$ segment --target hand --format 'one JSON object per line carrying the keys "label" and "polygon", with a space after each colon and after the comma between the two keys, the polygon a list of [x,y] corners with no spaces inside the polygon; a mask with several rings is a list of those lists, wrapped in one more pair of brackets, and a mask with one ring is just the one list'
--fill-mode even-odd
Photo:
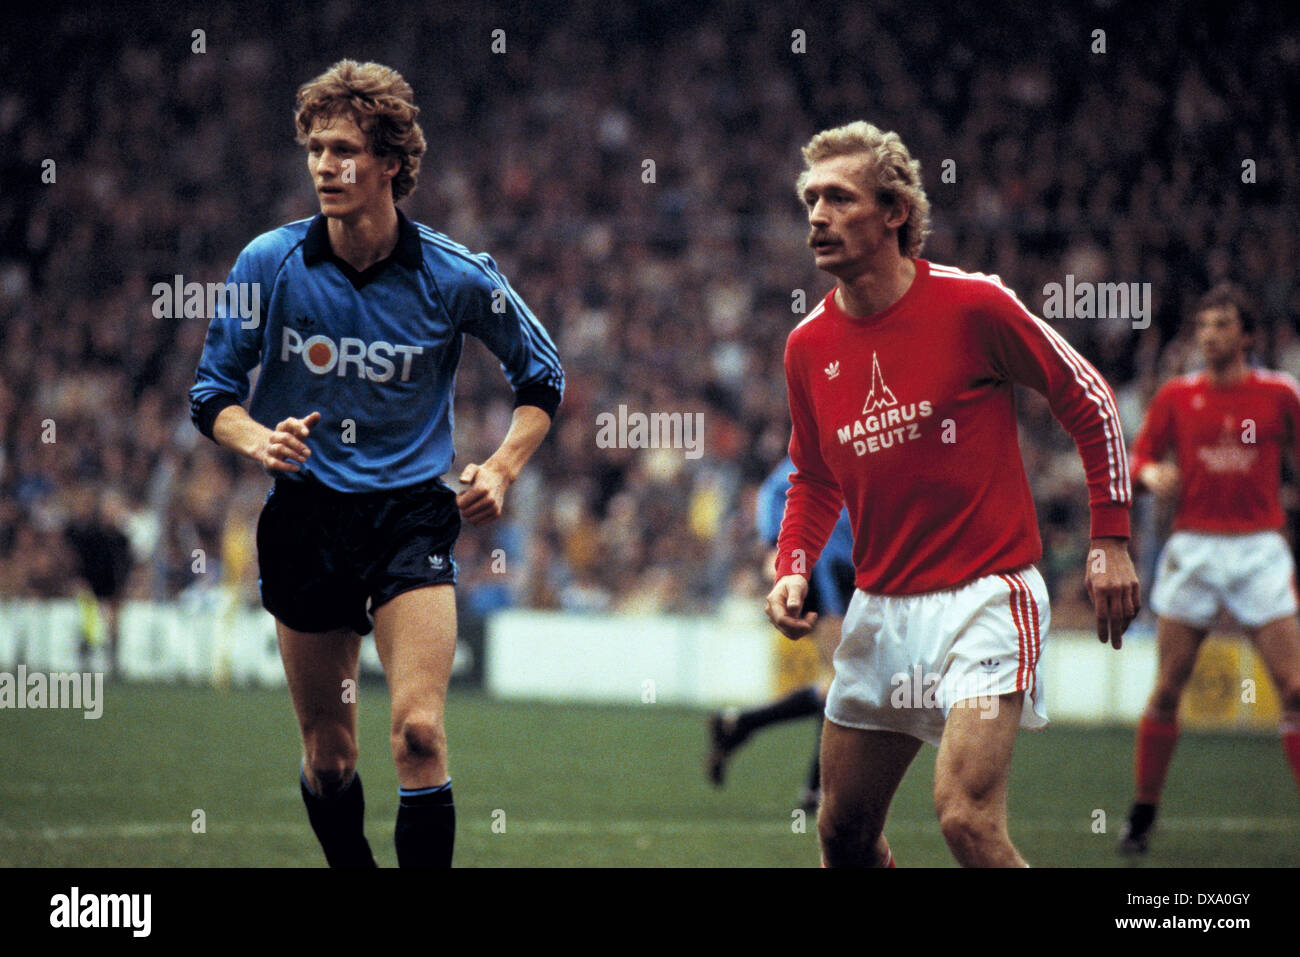
{"label": "hand", "polygon": [[253,457],[269,473],[280,471],[298,472],[311,452],[305,443],[310,431],[321,419],[320,412],[313,412],[304,419],[288,418],[280,422],[274,430],[268,431],[264,440],[256,447]]}
{"label": "hand", "polygon": [[1180,474],[1177,466],[1172,463],[1150,463],[1142,467],[1138,475],[1139,482],[1159,498],[1172,498],[1177,495],[1180,483]]}
{"label": "hand", "polygon": [[1090,543],[1085,580],[1086,589],[1097,613],[1098,638],[1102,643],[1110,642],[1117,651],[1120,647],[1123,633],[1141,609],[1139,580],[1128,552],[1126,540],[1113,538],[1096,538]]}
{"label": "hand", "polygon": [[456,498],[457,505],[464,519],[476,526],[489,523],[499,518],[503,511],[505,494],[511,483],[511,479],[489,463],[467,465],[460,475],[460,481],[467,486]]}
{"label": "hand", "polygon": [[815,626],[818,615],[812,612],[800,615],[809,585],[808,580],[801,575],[788,575],[778,580],[766,599],[765,610],[770,621],[784,635],[792,640],[796,640],[810,633]]}

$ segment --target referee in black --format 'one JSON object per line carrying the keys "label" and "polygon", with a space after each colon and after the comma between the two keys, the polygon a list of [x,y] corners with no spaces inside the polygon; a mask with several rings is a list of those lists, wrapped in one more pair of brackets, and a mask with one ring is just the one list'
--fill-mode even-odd
{"label": "referee in black", "polygon": [[[507,491],[548,431],[563,394],[564,378],[552,339],[488,258],[406,218],[394,204],[413,190],[425,145],[410,87],[393,69],[344,59],[298,90],[296,125],[320,204],[320,214],[258,236],[239,256],[227,282],[228,297],[211,322],[191,395],[192,419],[203,434],[255,461],[276,477],[256,530],[263,606],[275,616],[279,645],[304,743],[301,789],[311,823],[331,867],[373,867],[375,862],[363,832],[364,800],[357,764],[356,703],[345,682],[356,679],[361,636],[373,630],[391,696],[391,744],[400,786],[395,838],[398,861],[402,867],[450,867],[456,826],[443,718],[456,637],[453,548],[463,519],[477,525],[500,517]],[[488,459],[462,468],[458,495],[439,478],[451,467],[454,376],[466,332],[480,338],[498,358],[516,397],[513,419],[504,441]],[[249,372],[262,366],[248,409]]]}

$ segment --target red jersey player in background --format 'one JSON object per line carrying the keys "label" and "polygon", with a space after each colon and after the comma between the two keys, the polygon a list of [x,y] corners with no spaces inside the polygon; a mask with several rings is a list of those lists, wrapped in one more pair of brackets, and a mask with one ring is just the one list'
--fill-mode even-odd
{"label": "red jersey player in background", "polygon": [[1139,583],[1127,550],[1130,495],[1126,454],[1112,392],[1097,371],[995,278],[918,259],[928,227],[928,207],[917,164],[898,136],[861,121],[817,134],[803,150],[807,167],[796,187],[808,210],[815,264],[836,278],[838,284],[790,335],[784,356],[793,428],[790,451],[795,468],[778,543],[777,581],[766,602],[768,617],[794,640],[812,631],[816,616],[802,611],[811,571],[845,503],[854,527],[855,590],[845,618],[826,710],[822,754],[823,804],[818,825],[825,866],[893,866],[883,827],[893,795],[924,740],[938,745],[934,798],[942,833],[956,859],[965,866],[1026,866],[1007,834],[1006,795],[1016,729],[1047,724],[1038,664],[1049,621],[1047,588],[1033,565],[1041,556],[1041,541],[1017,439],[1014,386],[1021,383],[1042,393],[1077,444],[1088,479],[1092,540],[1085,581],[1096,608],[1099,638],[1119,648],[1123,632],[1139,610]]}
{"label": "red jersey player in background", "polygon": [[1150,605],[1157,615],[1158,677],[1136,735],[1136,798],[1118,846],[1125,853],[1145,853],[1178,733],[1177,710],[1202,642],[1223,607],[1227,609],[1253,642],[1279,691],[1282,710],[1281,733],[1285,753],[1300,785],[1300,635],[1292,553],[1280,532],[1286,521],[1279,497],[1283,447],[1294,449],[1300,421],[1300,387],[1291,376],[1252,368],[1246,363],[1255,324],[1245,295],[1231,284],[1220,284],[1204,296],[1194,310],[1196,338],[1205,360],[1205,370],[1169,381],[1155,395],[1134,448],[1132,472],[1141,487],[1176,502],[1173,531],[1159,559]]}

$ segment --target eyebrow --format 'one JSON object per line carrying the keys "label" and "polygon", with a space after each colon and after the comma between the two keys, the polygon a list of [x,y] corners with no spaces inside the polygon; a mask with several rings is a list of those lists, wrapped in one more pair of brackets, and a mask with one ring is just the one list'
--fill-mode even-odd
{"label": "eyebrow", "polygon": [[851,188],[843,184],[831,182],[824,184],[806,184],[802,194],[805,199],[808,195],[836,191],[846,193],[854,192]]}
{"label": "eyebrow", "polygon": [[307,135],[307,143],[320,142],[358,146],[357,140],[344,133],[336,131],[331,128],[327,128],[316,132],[312,132]]}

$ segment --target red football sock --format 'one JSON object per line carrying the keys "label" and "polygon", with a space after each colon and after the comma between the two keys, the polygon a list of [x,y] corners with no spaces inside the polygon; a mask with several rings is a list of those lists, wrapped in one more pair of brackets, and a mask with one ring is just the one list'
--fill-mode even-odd
{"label": "red football sock", "polygon": [[1300,720],[1295,721],[1285,721],[1282,725],[1280,730],[1283,749],[1297,783],[1297,787],[1300,788]]}
{"label": "red football sock", "polygon": [[1136,803],[1158,804],[1178,737],[1179,731],[1176,720],[1168,722],[1155,720],[1144,714],[1138,724],[1135,753],[1136,791]]}

